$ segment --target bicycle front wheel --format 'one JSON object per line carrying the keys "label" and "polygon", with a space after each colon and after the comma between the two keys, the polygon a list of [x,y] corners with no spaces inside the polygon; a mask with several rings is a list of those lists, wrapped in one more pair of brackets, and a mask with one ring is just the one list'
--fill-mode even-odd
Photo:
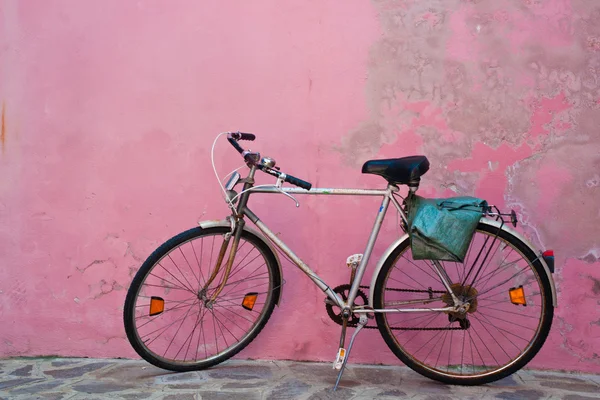
{"label": "bicycle front wheel", "polygon": [[203,369],[219,363],[233,356],[249,344],[262,329],[270,317],[279,296],[281,280],[276,258],[267,245],[254,234],[243,230],[227,282],[218,297],[213,301],[211,296],[216,290],[222,279],[229,254],[230,244],[220,269],[215,273],[216,260],[229,228],[215,227],[206,229],[194,228],[175,236],[159,247],[144,263],[135,276],[126,297],[124,309],[124,322],[127,336],[132,346],[141,357],[155,366],[174,371],[186,371]]}
{"label": "bicycle front wheel", "polygon": [[[541,264],[531,249],[509,232],[484,223],[479,223],[464,263],[440,261],[450,279],[452,292],[461,300],[470,302],[466,313],[424,311],[385,313],[376,313],[378,327],[389,348],[408,366],[422,375],[449,384],[477,385],[491,382],[510,375],[528,363],[541,348],[550,330],[553,314],[551,286]],[[434,270],[434,263],[429,260],[413,260],[408,238],[398,246],[385,262],[376,280],[374,291],[374,307],[380,309],[421,309],[442,308],[454,305],[452,297]]]}

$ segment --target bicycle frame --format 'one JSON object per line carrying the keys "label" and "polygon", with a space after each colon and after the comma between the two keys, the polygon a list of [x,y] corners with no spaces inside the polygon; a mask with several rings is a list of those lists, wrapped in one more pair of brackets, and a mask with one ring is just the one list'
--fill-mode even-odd
{"label": "bicycle frame", "polygon": [[[309,191],[299,188],[253,187],[255,167],[251,167],[248,177],[242,180],[245,184],[237,208],[237,220],[242,221],[242,216],[247,216],[265,236],[285,254],[299,268],[341,309],[351,309],[355,313],[420,312],[434,312],[455,311],[455,306],[439,308],[418,308],[404,309],[400,308],[384,309],[374,309],[372,303],[366,308],[353,309],[354,301],[357,295],[361,281],[365,272],[389,205],[392,203],[402,218],[406,223],[407,217],[398,200],[393,195],[399,191],[398,187],[390,184],[386,189],[356,189],[334,188],[313,188]],[[247,207],[249,197],[253,193],[281,194],[281,192],[292,194],[317,195],[383,196],[382,202],[380,206],[361,261],[357,268],[355,276],[352,282],[347,301],[343,300],[317,274],[262,222],[258,216]],[[460,304],[450,287],[451,283],[448,279],[445,271],[439,263],[434,263],[434,270],[454,300],[455,304]]]}

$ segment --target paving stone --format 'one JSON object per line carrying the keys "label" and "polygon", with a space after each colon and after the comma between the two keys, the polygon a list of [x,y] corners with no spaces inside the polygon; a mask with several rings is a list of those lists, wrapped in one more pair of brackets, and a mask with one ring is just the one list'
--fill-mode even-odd
{"label": "paving stone", "polygon": [[22,376],[20,377],[30,376],[31,372],[33,368],[33,365],[28,365],[17,369],[12,372],[11,371],[11,375],[16,376]]}
{"label": "paving stone", "polygon": [[[73,364],[51,367],[48,358],[3,361],[6,370],[0,377],[0,399],[23,400],[37,399],[44,400],[88,400],[101,399],[152,400],[164,398],[175,399],[282,399],[336,399],[369,400],[374,398],[457,399],[476,400],[494,398],[505,400],[516,399],[549,399],[586,400],[600,397],[600,375],[575,375],[556,372],[524,371],[503,380],[486,385],[471,387],[445,385],[413,373],[406,368],[367,366],[351,366],[345,375],[337,392],[332,391],[337,375],[329,363],[231,361],[208,371],[194,371],[186,373],[173,373],[161,370],[142,362],[121,360],[78,360]],[[37,370],[51,369],[45,380],[33,376]],[[51,379],[52,374],[68,376],[64,378]],[[26,376],[14,376],[15,372]]]}
{"label": "paving stone", "polygon": [[53,361],[51,364],[51,366],[56,367],[61,367],[71,365],[78,364],[82,362],[81,360],[56,360],[58,361]]}
{"label": "paving stone", "polygon": [[38,400],[62,400],[71,398],[74,395],[71,393],[67,394],[65,393],[56,392],[52,393],[45,393],[34,395],[20,395],[16,397],[11,397],[11,399]]}
{"label": "paving stone", "polygon": [[[354,387],[361,386],[361,382],[356,380],[344,379],[344,377],[343,376],[339,384],[339,387],[349,388]],[[330,377],[326,377],[326,379],[322,379],[321,382],[331,387],[333,387],[334,386],[337,379],[337,375]]]}
{"label": "paving stone", "polygon": [[196,398],[194,394],[188,394],[190,393],[186,394],[170,394],[163,397],[162,396],[162,400],[195,400]]}
{"label": "paving stone", "polygon": [[301,379],[306,376],[310,377],[317,376],[321,376],[323,377],[331,375],[337,378],[337,374],[332,368],[332,364],[328,363],[291,363],[288,367],[293,373],[296,377],[300,377]]}
{"label": "paving stone", "polygon": [[584,380],[584,383],[571,382],[558,380],[552,381],[545,381],[540,383],[540,386],[553,388],[556,389],[560,389],[569,391],[591,393],[597,393],[599,390],[597,385],[590,383],[586,383]]}
{"label": "paving stone", "polygon": [[381,396],[402,397],[406,397],[407,395],[406,393],[400,390],[395,389],[393,390],[389,390],[382,392],[378,394],[378,397]]}
{"label": "paving stone", "polygon": [[270,367],[262,365],[250,366],[240,365],[217,367],[207,372],[211,379],[240,379],[244,380],[251,379],[267,379],[272,377],[272,372]]}
{"label": "paving stone", "polygon": [[280,384],[273,389],[267,398],[267,399],[271,400],[284,399],[294,399],[303,394],[308,392],[311,386],[297,379],[290,379]]}
{"label": "paving stone", "polygon": [[172,373],[163,376],[159,376],[155,378],[155,383],[160,384],[170,384],[189,383],[198,385],[203,382],[207,379],[205,375],[200,373],[196,371],[189,371],[191,372],[177,373]]}
{"label": "paving stone", "polygon": [[81,393],[71,397],[67,397],[64,399],[73,400],[105,400],[108,398],[105,396],[93,396],[89,394],[85,393]]}
{"label": "paving stone", "polygon": [[89,374],[98,379],[113,379],[125,381],[134,381],[150,379],[160,376],[169,376],[176,375],[171,372],[150,365],[136,364],[129,364],[119,365],[113,368],[106,370],[102,370]]}
{"label": "paving stone", "polygon": [[563,375],[558,376],[553,374],[533,374],[533,377],[537,379],[542,380],[554,381],[558,379],[562,381],[567,381],[577,383],[582,383],[586,382],[586,380],[578,377]]}
{"label": "paving stone", "polygon": [[599,385],[600,385],[600,375],[587,375],[587,379]]}
{"label": "paving stone", "polygon": [[4,381],[0,381],[0,390],[5,390],[10,388],[27,384],[41,381],[41,379],[31,378],[20,378],[18,379],[13,379]]}
{"label": "paving stone", "polygon": [[[178,383],[180,384],[167,385],[166,388],[172,390],[197,390],[201,388],[207,389],[206,385],[202,383]],[[262,383],[262,386],[264,386],[264,383]],[[216,385],[212,385],[210,386],[214,386]]]}
{"label": "paving stone", "polygon": [[392,370],[388,369],[372,368],[353,368],[353,372],[357,380],[361,382],[366,382],[377,385],[382,384],[400,384],[401,380],[400,374],[394,374]]}
{"label": "paving stone", "polygon": [[490,384],[490,386],[497,387],[512,387],[519,386],[519,383],[514,376],[509,376],[494,382]]}
{"label": "paving stone", "polygon": [[94,362],[70,368],[49,370],[44,371],[45,374],[53,377],[54,378],[69,378],[80,377],[89,372],[94,371],[112,364],[109,362]]}
{"label": "paving stone", "polygon": [[425,380],[420,383],[416,388],[418,392],[425,394],[447,394],[451,393],[450,386],[431,380]]}
{"label": "paving stone", "polygon": [[56,393],[44,393],[40,395],[40,399],[47,400],[59,400],[70,399],[72,396],[72,394]]}
{"label": "paving stone", "polygon": [[155,393],[151,393],[137,392],[139,393],[120,394],[121,397],[126,400],[140,400],[147,399],[153,396],[154,394]]}
{"label": "paving stone", "polygon": [[79,383],[73,386],[73,390],[86,393],[93,394],[105,393],[116,392],[131,389],[135,386],[124,384],[120,384],[112,382],[91,381],[87,380]]}
{"label": "paving stone", "polygon": [[225,384],[221,387],[224,389],[235,389],[254,388],[263,387],[265,386],[264,382],[230,382]]}
{"label": "paving stone", "polygon": [[308,400],[317,400],[340,399],[348,399],[355,395],[355,391],[351,389],[338,387],[337,391],[333,391],[333,388],[329,388],[323,389],[311,395]]}
{"label": "paving stone", "polygon": [[42,392],[53,389],[65,383],[61,380],[51,380],[53,381],[48,381],[41,383],[33,385],[29,385],[24,387],[20,387],[16,389],[11,390],[11,394],[15,395],[24,394],[39,394]]}
{"label": "paving stone", "polygon": [[242,394],[238,393],[228,392],[204,391],[197,392],[201,397],[202,400],[237,400],[241,398],[245,400],[257,400],[263,397],[257,392],[246,392]]}
{"label": "paving stone", "polygon": [[507,400],[520,400],[524,399],[531,400],[536,400],[542,398],[544,395],[544,393],[538,390],[517,390],[513,392],[504,392],[498,393],[495,397],[500,399]]}

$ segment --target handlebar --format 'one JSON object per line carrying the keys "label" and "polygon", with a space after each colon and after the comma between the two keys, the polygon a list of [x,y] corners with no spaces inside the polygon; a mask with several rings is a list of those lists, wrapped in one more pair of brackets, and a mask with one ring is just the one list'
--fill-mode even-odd
{"label": "handlebar", "polygon": [[262,171],[274,176],[279,177],[285,175],[284,181],[291,184],[307,190],[311,189],[312,185],[311,183],[287,174],[284,174],[276,170],[263,165],[260,162],[260,157],[259,153],[250,152],[244,149],[239,145],[238,140],[243,140],[254,141],[256,137],[253,133],[234,132],[230,132],[227,136],[229,143],[243,156],[245,161],[250,165],[253,165],[257,167]]}
{"label": "handlebar", "polygon": [[255,136],[255,135],[250,133],[234,132],[230,132],[227,136],[229,142],[240,154],[244,154],[244,149],[236,142],[239,140],[243,140],[254,141],[256,137]]}
{"label": "handlebar", "polygon": [[284,181],[304,189],[309,190],[311,189],[312,185],[311,183],[300,179],[293,176],[289,175],[286,174]]}

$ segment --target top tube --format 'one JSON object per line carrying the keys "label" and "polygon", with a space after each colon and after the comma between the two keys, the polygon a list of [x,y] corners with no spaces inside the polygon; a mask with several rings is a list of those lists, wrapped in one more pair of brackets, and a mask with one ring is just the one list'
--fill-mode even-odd
{"label": "top tube", "polygon": [[359,189],[337,188],[313,188],[309,191],[301,188],[297,188],[285,187],[280,190],[275,188],[263,187],[257,187],[252,189],[252,193],[281,193],[281,190],[286,193],[295,194],[320,195],[343,195],[366,196],[385,196],[389,193],[387,189]]}

